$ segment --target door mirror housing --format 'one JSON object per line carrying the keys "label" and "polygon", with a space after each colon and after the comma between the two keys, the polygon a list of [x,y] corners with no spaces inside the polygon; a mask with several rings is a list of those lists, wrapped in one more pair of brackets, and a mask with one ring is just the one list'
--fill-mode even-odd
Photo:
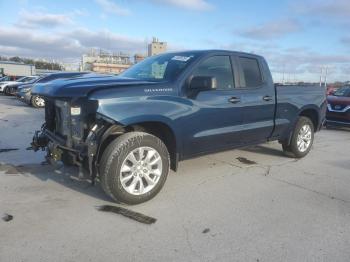
{"label": "door mirror housing", "polygon": [[208,90],[212,90],[217,88],[217,82],[215,77],[203,76],[196,76],[192,78],[190,84],[190,89],[193,90],[203,91]]}

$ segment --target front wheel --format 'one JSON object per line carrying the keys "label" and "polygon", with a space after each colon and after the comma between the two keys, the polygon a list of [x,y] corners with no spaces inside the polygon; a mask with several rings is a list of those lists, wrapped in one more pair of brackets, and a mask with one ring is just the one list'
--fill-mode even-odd
{"label": "front wheel", "polygon": [[32,106],[36,108],[40,108],[45,107],[45,101],[42,97],[35,95],[33,97],[32,95],[31,102]]}
{"label": "front wheel", "polygon": [[10,94],[10,87],[8,86],[7,85],[4,89],[3,93],[7,96],[11,95]]}
{"label": "front wheel", "polygon": [[162,141],[158,138],[150,134],[142,132],[131,132],[122,135],[115,139],[105,150],[101,158],[99,170],[101,185],[104,191],[112,198],[116,201],[128,204],[138,204],[149,200],[159,193],[165,182],[169,171],[170,161],[168,150]]}
{"label": "front wheel", "polygon": [[287,144],[282,144],[283,150],[286,154],[287,155],[292,156],[297,158],[301,158],[307,155],[311,149],[313,143],[314,137],[314,126],[312,122],[309,118],[305,117],[300,117],[296,125],[292,135],[292,138],[289,145]]}

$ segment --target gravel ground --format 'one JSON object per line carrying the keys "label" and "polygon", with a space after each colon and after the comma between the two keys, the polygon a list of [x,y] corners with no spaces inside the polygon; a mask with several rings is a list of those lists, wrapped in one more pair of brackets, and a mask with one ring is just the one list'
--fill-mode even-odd
{"label": "gravel ground", "polygon": [[[34,130],[39,129],[43,121],[43,110],[30,108],[13,98],[0,96],[0,149],[19,149],[0,153],[0,216],[13,215],[12,221],[0,220],[0,261],[34,261],[234,261],[350,261],[350,131],[345,129],[324,130],[317,134],[315,143],[309,155],[299,161],[283,156],[280,145],[275,142],[244,149],[215,154],[181,162],[178,173],[172,172],[160,194],[150,202],[126,208],[157,218],[157,223],[150,225],[142,224],[117,214],[96,211],[96,206],[112,203],[99,186],[91,187],[87,181],[76,179],[76,169],[41,165],[44,156],[43,152],[27,151]],[[240,156],[256,163],[239,162]]]}

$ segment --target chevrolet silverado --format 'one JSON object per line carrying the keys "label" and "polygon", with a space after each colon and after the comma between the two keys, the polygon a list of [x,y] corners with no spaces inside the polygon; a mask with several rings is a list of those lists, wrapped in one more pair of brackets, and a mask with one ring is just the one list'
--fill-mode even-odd
{"label": "chevrolet silverado", "polygon": [[319,131],[325,118],[326,104],[325,89],[315,86],[278,86],[274,84],[268,65],[263,57],[246,53],[218,50],[205,50],[168,53],[150,57],[130,68],[120,75],[109,78],[88,77],[58,80],[33,87],[32,93],[45,98],[45,122],[40,131],[36,132],[31,146],[35,150],[46,150],[49,161],[61,161],[67,165],[77,165],[88,171],[92,181],[99,180],[104,191],[116,201],[128,204],[136,204],[149,200],[159,192],[166,181],[169,169],[176,170],[179,161],[205,154],[276,140],[280,142],[285,153],[290,156],[301,158],[308,154],[312,146],[315,132]]}

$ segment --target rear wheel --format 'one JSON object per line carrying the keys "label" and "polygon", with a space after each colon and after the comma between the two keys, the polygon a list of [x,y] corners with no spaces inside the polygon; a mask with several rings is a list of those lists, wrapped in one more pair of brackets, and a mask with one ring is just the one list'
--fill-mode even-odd
{"label": "rear wheel", "polygon": [[309,118],[305,117],[300,117],[296,125],[292,135],[292,138],[289,145],[287,144],[282,144],[283,150],[286,154],[286,155],[298,158],[301,158],[307,155],[311,149],[313,143],[314,137],[314,127],[312,122]]}
{"label": "rear wheel", "polygon": [[115,139],[105,150],[101,158],[99,170],[101,184],[104,191],[112,198],[118,202],[129,204],[138,204],[149,200],[159,193],[165,182],[169,171],[170,159],[168,151],[165,145],[159,138],[144,132],[131,132],[122,135]]}
{"label": "rear wheel", "polygon": [[32,95],[31,101],[31,105],[36,108],[41,108],[45,106],[45,101],[42,97],[35,95],[33,97]]}

